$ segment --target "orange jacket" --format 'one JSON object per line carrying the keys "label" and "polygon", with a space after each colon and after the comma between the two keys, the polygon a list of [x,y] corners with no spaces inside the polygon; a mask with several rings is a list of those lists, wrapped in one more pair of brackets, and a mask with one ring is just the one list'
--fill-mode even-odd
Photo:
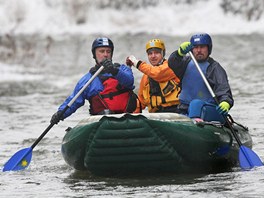
{"label": "orange jacket", "polygon": [[[145,107],[148,107],[149,112],[153,112],[157,111],[158,107],[161,106],[165,107],[173,105],[179,104],[179,100],[178,96],[180,91],[180,89],[178,85],[180,81],[179,79],[174,73],[168,66],[168,62],[169,61],[165,60],[164,61],[161,65],[157,66],[153,66],[144,62],[141,63],[138,68],[142,73],[144,73],[141,80],[139,89],[138,93],[138,97],[140,101],[142,109],[145,109]],[[162,101],[161,97],[159,96],[150,96],[150,90],[149,77],[159,83],[161,90],[165,89],[169,82],[170,83],[174,86],[173,87],[169,92],[163,93],[162,91],[163,100],[164,98],[166,102]],[[140,110],[139,104],[135,112],[139,112]]]}

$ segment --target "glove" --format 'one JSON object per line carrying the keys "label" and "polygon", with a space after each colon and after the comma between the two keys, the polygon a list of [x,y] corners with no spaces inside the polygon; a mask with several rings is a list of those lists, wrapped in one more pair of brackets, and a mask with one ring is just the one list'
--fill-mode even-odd
{"label": "glove", "polygon": [[114,63],[114,66],[111,68],[109,72],[114,76],[117,75],[117,74],[119,71],[120,64],[118,63]]}
{"label": "glove", "polygon": [[137,68],[139,67],[137,66],[139,62],[140,61],[136,59],[135,56],[131,55],[128,57],[127,56],[126,63],[128,66],[133,66]]}
{"label": "glove", "polygon": [[227,115],[230,108],[229,102],[228,104],[226,101],[224,101],[220,103],[216,108],[216,109],[218,112],[219,113],[225,116]]}
{"label": "glove", "polygon": [[116,63],[114,65],[110,59],[106,59],[104,60],[99,64],[102,65],[104,68],[104,72],[109,73],[113,74],[111,75],[116,75],[118,73],[120,64]]}
{"label": "glove", "polygon": [[113,67],[113,65],[112,60],[108,59],[104,59],[100,64],[101,65],[105,68],[106,71],[107,69]]}
{"label": "glove", "polygon": [[54,124],[58,124],[60,120],[64,120],[64,118],[62,114],[62,111],[56,111],[58,112],[54,113],[50,121],[50,123],[56,125]]}
{"label": "glove", "polygon": [[185,56],[193,47],[191,43],[192,42],[183,42],[180,46],[178,50],[178,54],[181,56]]}

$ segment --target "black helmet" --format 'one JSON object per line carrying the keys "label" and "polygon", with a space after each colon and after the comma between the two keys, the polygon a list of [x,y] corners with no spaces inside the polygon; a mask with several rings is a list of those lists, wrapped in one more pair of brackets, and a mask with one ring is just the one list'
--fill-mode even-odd
{"label": "black helmet", "polygon": [[93,58],[96,59],[95,54],[95,49],[99,47],[110,47],[112,51],[112,57],[113,55],[114,47],[113,43],[109,38],[105,37],[98,37],[100,38],[96,38],[93,42],[91,50],[92,50]]}
{"label": "black helmet", "polygon": [[212,50],[212,41],[210,36],[206,33],[202,33],[200,34],[196,34],[191,37],[190,41],[193,46],[200,45],[207,45],[208,47],[208,51],[209,55],[211,54]]}

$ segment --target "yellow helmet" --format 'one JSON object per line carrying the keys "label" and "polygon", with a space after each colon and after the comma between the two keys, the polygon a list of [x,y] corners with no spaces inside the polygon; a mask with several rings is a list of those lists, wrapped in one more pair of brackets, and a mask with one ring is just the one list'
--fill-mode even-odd
{"label": "yellow helmet", "polygon": [[149,49],[154,48],[158,48],[162,50],[163,52],[163,56],[165,56],[165,46],[164,42],[160,39],[152,39],[148,41],[146,45],[146,53]]}

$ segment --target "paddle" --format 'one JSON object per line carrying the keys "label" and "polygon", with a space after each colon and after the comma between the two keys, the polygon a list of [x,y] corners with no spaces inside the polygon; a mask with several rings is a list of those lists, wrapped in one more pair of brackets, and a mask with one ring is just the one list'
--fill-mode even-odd
{"label": "paddle", "polygon": [[[51,123],[45,130],[32,145],[31,147],[22,149],[15,153],[5,164],[3,170],[3,172],[8,171],[16,171],[26,169],[24,168],[28,167],[32,157],[32,151],[34,148],[42,139],[54,125],[54,124]],[[75,96],[67,105],[63,110],[61,116],[67,111],[67,109],[71,107],[71,106],[75,101],[81,94],[91,83],[94,79],[104,68],[102,65],[96,72]]]}
{"label": "paddle", "polygon": [[[228,116],[224,116],[225,120],[227,123],[230,129],[240,148],[239,153],[239,157],[240,167],[243,169],[250,169],[256,166],[263,166],[263,164],[262,162],[256,153],[249,148],[243,145],[242,144],[237,134],[234,130],[230,121],[227,117]],[[211,95],[214,99],[217,104],[219,104],[219,102],[216,96],[207,80],[199,66],[198,63],[193,55],[191,51],[189,53],[193,61],[194,61],[195,65],[203,79],[203,80],[207,87]]]}

